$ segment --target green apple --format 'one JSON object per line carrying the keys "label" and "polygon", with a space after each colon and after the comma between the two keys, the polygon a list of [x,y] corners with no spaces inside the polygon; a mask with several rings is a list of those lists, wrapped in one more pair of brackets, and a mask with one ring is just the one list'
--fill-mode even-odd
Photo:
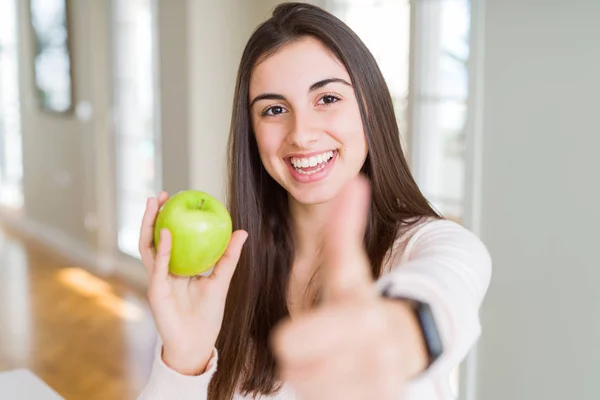
{"label": "green apple", "polygon": [[159,245],[161,229],[165,228],[170,231],[172,239],[172,246],[169,266],[169,270],[172,274],[180,276],[194,276],[206,272],[220,259],[227,247],[232,234],[232,221],[228,210],[214,197],[204,192],[195,190],[186,190],[177,193],[167,200],[159,211],[155,223],[154,242],[157,249]]}

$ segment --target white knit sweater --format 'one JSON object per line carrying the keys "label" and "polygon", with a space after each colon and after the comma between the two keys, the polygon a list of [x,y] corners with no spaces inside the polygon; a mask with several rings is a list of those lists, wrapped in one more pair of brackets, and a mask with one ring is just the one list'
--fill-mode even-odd
{"label": "white knit sweater", "polygon": [[[432,307],[444,346],[444,354],[426,371],[408,384],[402,400],[445,400],[453,398],[450,388],[449,377],[453,369],[459,365],[480,335],[479,309],[488,287],[491,276],[491,258],[486,248],[478,237],[460,225],[450,221],[432,219],[413,228],[396,241],[389,264],[385,272],[375,284],[380,291],[385,287],[392,295],[408,297],[427,302]],[[152,372],[148,383],[138,400],[206,400],[208,385],[218,365],[218,355],[215,349],[205,372],[198,376],[185,376],[167,367],[160,356],[162,347],[158,342]],[[278,394],[272,397],[262,396],[260,400],[300,400],[293,394],[293,389],[286,385]],[[237,395],[234,400],[245,400],[250,399]]]}

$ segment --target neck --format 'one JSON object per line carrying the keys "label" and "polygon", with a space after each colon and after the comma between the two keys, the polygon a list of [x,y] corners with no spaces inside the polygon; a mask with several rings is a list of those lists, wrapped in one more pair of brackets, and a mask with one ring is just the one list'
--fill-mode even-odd
{"label": "neck", "polygon": [[296,254],[296,258],[312,257],[319,252],[322,241],[324,229],[330,209],[330,203],[325,203],[310,205],[301,204],[290,197],[289,202],[290,213],[292,222],[292,231],[295,243]]}

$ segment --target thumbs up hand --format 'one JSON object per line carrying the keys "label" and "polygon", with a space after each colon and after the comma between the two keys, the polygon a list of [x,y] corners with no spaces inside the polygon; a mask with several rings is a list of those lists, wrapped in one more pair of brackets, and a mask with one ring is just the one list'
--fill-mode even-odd
{"label": "thumbs up hand", "polygon": [[302,400],[401,399],[404,382],[424,364],[424,350],[419,347],[418,325],[408,306],[398,300],[385,300],[377,294],[371,274],[370,262],[363,244],[363,240],[370,202],[370,188],[367,180],[361,176],[348,184],[336,199],[323,244],[324,258],[321,287],[323,300],[317,309],[284,322],[275,329],[272,340],[274,353],[279,365],[280,379],[291,385]]}

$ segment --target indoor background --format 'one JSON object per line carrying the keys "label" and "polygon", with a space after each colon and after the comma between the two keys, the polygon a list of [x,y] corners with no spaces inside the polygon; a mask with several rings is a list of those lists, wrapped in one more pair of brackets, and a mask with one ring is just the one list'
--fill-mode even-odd
{"label": "indoor background", "polygon": [[[244,45],[255,26],[268,17],[277,0],[0,0],[0,389],[16,376],[1,372],[25,371],[66,399],[134,399],[144,386],[151,367],[156,334],[145,296],[146,277],[137,252],[138,232],[146,198],[165,188],[170,194],[183,189],[201,189],[224,199],[225,150],[237,66]],[[405,151],[420,188],[439,211],[478,234],[490,250],[494,266],[491,286],[481,311],[484,334],[461,368],[450,377],[460,400],[590,400],[600,398],[600,255],[600,156],[600,72],[600,0],[323,0],[315,1],[343,19],[362,37],[377,59],[392,92]]]}

